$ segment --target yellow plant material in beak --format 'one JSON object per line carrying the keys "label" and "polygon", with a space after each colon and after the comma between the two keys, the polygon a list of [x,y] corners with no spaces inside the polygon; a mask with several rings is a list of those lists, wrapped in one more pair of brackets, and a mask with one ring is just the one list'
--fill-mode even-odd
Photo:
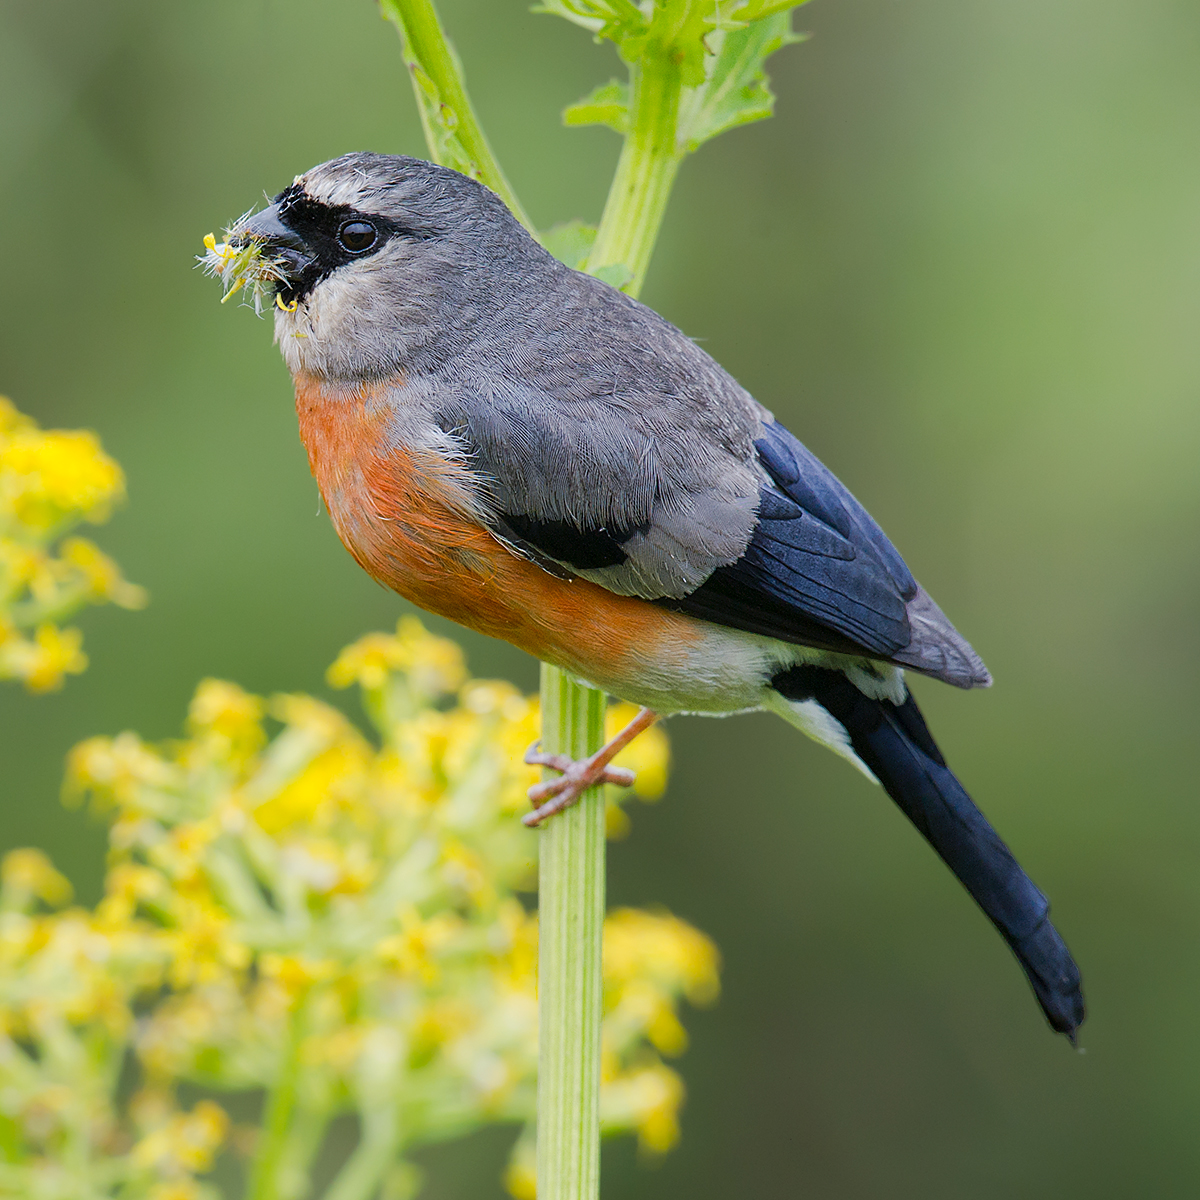
{"label": "yellow plant material in beak", "polygon": [[[267,253],[267,243],[257,238],[239,240],[239,232],[247,219],[245,215],[225,230],[225,242],[217,242],[213,232],[204,236],[203,243],[206,252],[196,258],[206,274],[220,279],[224,287],[223,304],[239,292],[260,316],[272,287],[285,279],[277,261]],[[282,305],[285,311],[291,311]]]}

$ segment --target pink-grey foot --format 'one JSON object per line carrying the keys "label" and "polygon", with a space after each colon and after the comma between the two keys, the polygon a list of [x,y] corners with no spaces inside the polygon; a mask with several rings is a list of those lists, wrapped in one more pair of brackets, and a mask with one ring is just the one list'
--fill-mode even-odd
{"label": "pink-grey foot", "polygon": [[611,760],[641,733],[657,720],[657,713],[643,707],[630,723],[588,759],[575,760],[566,755],[540,753],[536,742],[526,754],[524,760],[527,764],[544,766],[561,773],[561,777],[533,785],[527,792],[534,811],[523,818],[523,823],[533,828],[550,817],[577,803],[588,788],[605,782],[628,787],[634,782],[635,773],[627,768],[610,766]]}

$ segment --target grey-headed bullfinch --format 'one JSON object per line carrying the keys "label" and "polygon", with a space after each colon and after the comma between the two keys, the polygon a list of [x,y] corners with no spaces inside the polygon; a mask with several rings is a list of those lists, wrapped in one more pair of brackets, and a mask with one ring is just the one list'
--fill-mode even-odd
{"label": "grey-headed bullfinch", "polygon": [[662,317],[613,287],[559,263],[527,233],[488,189],[461,174],[413,158],[357,153],[314,167],[232,231],[231,245],[260,248],[274,280],[276,339],[293,378],[301,436],[338,535],[364,570],[418,606],[516,646],[644,709],[633,725],[582,764],[531,754],[563,775],[531,790],[533,824],[573,802],[587,784],[623,776],[608,764],[618,748],[659,715],[770,709],[880,783],[969,891],[1016,954],[1052,1027],[1073,1038],[1085,1011],[1078,968],[1048,917],[1048,903],[950,771],[904,681],[906,668],[968,689],[992,682],[984,664],[915,579],[880,527],[829,470],[707,354]]}

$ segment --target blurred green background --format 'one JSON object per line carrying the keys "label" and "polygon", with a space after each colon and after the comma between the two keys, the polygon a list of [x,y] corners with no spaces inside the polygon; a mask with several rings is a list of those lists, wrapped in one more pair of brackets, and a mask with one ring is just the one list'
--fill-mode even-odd
{"label": "blurred green background", "polygon": [[[1196,781],[1200,584],[1200,6],[1185,0],[815,0],[796,19],[814,38],[774,59],[778,117],[720,138],[684,166],[644,297],[711,351],[843,478],[898,543],[917,574],[985,657],[998,684],[968,695],[919,680],[914,687],[950,760],[1044,890],[1084,971],[1090,1010],[1081,1057],[1048,1031],[1008,950],[888,800],[844,764],[768,717],[671,723],[676,766],[666,801],[634,812],[634,836],[611,849],[611,900],[668,906],[715,936],[726,958],[724,999],[690,1018],[684,1143],[659,1166],[639,1165],[629,1144],[606,1149],[605,1197],[1061,1198],[1194,1197],[1200,1187],[1200,820]],[[153,597],[145,613],[97,610],[82,617],[92,668],[55,696],[0,689],[0,844],[45,846],[92,898],[101,872],[102,829],[56,800],[64,752],[81,737],[133,728],[152,738],[175,733],[196,680],[218,674],[258,691],[323,689],[323,669],[344,642],[394,622],[403,605],[364,576],[336,542],[309,475],[269,322],[227,305],[191,265],[201,239],[309,166],[350,149],[424,153],[397,41],[368,0],[2,1],[0,21],[0,387],[47,426],[93,426],[128,471],[131,504],[96,538]],[[537,222],[598,216],[618,142],[607,130],[561,130],[558,111],[617,71],[612,49],[516,0],[442,0],[491,139]],[[430,1198],[493,1196],[508,1134],[496,1131],[431,1155]],[[463,633],[473,669],[535,686],[536,666],[513,649]]]}

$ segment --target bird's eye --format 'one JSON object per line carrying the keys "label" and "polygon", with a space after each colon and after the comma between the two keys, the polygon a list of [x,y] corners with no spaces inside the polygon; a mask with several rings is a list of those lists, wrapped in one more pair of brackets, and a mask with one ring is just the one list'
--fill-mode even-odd
{"label": "bird's eye", "polygon": [[344,224],[339,231],[339,241],[345,249],[353,253],[360,253],[370,248],[376,242],[377,232],[373,225],[364,221],[352,221]]}

